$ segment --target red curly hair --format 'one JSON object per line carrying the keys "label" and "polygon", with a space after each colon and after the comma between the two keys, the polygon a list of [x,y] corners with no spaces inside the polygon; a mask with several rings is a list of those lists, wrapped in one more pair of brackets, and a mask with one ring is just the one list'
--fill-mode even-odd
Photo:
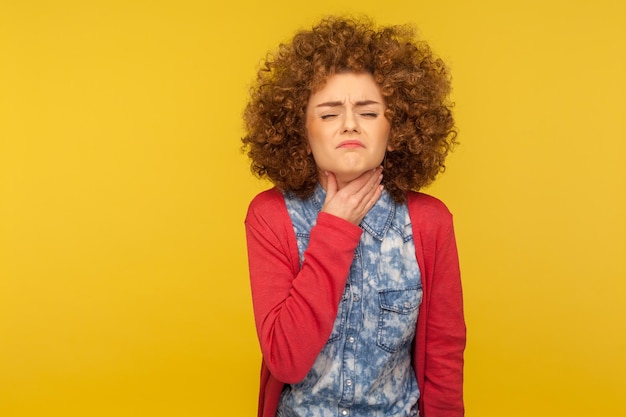
{"label": "red curly hair", "polygon": [[430,183],[445,169],[445,158],[456,142],[456,130],[449,100],[450,76],[442,60],[434,56],[429,46],[416,38],[414,30],[409,26],[390,26],[377,29],[371,21],[348,18],[328,17],[309,31],[297,32],[290,44],[281,44],[276,54],[268,56],[251,91],[251,97],[243,116],[247,134],[242,140],[244,148],[251,160],[251,171],[261,178],[267,178],[283,191],[291,191],[301,198],[309,197],[318,181],[318,171],[312,155],[307,152],[307,136],[305,128],[306,107],[311,93],[317,91],[332,74],[346,71],[371,73],[386,103],[385,115],[391,126],[389,141],[390,149],[385,156],[383,185],[397,203],[405,201],[407,190],[417,190]]}

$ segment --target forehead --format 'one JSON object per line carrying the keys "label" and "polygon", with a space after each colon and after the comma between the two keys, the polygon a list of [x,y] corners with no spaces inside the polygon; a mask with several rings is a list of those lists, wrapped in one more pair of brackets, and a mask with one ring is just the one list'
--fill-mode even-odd
{"label": "forehead", "polygon": [[329,76],[321,86],[311,93],[309,102],[328,100],[332,99],[337,100],[343,100],[347,99],[354,100],[360,100],[365,99],[382,101],[382,96],[378,85],[371,74],[366,72],[361,73],[349,72],[339,73]]}

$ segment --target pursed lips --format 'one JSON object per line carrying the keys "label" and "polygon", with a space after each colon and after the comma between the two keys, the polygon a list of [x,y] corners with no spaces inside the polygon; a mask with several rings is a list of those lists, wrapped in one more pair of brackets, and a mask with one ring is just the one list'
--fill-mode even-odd
{"label": "pursed lips", "polygon": [[346,140],[348,141],[343,141],[336,147],[339,148],[359,148],[359,147],[363,148],[365,147],[363,143],[361,141],[357,140]]}

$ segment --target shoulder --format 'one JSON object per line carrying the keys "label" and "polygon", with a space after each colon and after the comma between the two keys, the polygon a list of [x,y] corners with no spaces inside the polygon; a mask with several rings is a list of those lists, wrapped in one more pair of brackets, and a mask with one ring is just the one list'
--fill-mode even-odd
{"label": "shoulder", "polygon": [[429,221],[439,220],[440,221],[451,221],[452,215],[447,206],[439,199],[430,195],[419,192],[414,192],[412,191],[407,194],[407,203],[411,217],[418,216]]}
{"label": "shoulder", "polygon": [[245,221],[248,223],[252,222],[256,223],[260,222],[265,223],[274,223],[280,220],[286,220],[288,216],[284,199],[282,192],[275,187],[260,193],[253,198],[249,205]]}
{"label": "shoulder", "polygon": [[258,194],[252,199],[248,209],[256,209],[265,208],[269,206],[277,206],[284,205],[284,198],[282,192],[275,187],[274,187]]}

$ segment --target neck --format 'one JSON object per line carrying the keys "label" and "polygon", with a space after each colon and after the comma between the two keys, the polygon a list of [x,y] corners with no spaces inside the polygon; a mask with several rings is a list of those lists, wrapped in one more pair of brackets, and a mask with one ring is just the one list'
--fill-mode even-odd
{"label": "neck", "polygon": [[[336,180],[337,184],[337,190],[341,189],[352,181],[355,178],[348,179],[340,177],[339,177],[335,175]],[[318,176],[319,182],[323,189],[327,191],[328,177],[322,172],[320,172]]]}

